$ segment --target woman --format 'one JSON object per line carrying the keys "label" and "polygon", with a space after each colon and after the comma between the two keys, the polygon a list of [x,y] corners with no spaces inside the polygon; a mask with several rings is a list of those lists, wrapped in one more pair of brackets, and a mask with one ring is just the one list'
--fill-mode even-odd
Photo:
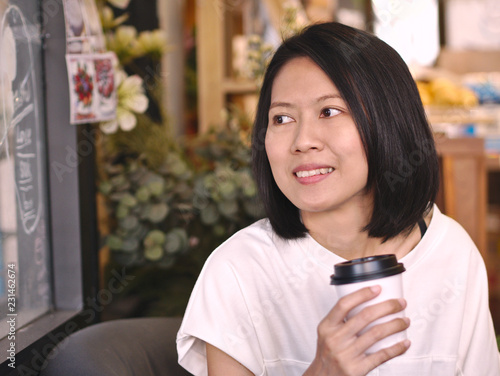
{"label": "woman", "polygon": [[[404,62],[392,48],[372,35],[337,23],[313,25],[302,33],[285,41],[275,54],[266,72],[257,111],[252,145],[255,175],[268,217],[240,231],[219,247],[207,261],[192,294],[178,338],[180,364],[196,375],[374,375],[500,375],[499,359],[488,302],[486,270],[478,250],[461,226],[442,214],[433,203],[438,189],[438,164],[432,136],[415,84]],[[362,289],[339,300],[328,280],[335,264],[349,259],[389,253],[395,254],[408,270],[403,275],[405,300],[389,300],[370,306],[348,320],[346,316],[350,310],[380,294],[380,286]],[[406,329],[409,339],[372,354],[365,354],[365,350],[380,339]],[[358,333],[376,319],[403,310],[408,316],[377,325],[363,334]]]}

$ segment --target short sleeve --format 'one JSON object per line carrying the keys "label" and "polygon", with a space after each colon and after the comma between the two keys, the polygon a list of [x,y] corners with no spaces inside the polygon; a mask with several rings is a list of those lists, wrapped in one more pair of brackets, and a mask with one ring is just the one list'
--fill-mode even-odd
{"label": "short sleeve", "polygon": [[464,310],[464,323],[461,333],[459,352],[459,359],[463,359],[463,364],[459,364],[463,375],[474,375],[495,376],[500,375],[500,362],[493,324],[489,308],[488,297],[488,286],[486,269],[483,261],[476,248],[470,258],[467,285],[467,293]]}
{"label": "short sleeve", "polygon": [[177,346],[180,364],[187,370],[195,375],[207,375],[207,367],[205,346],[207,342],[231,356],[255,374],[259,375],[263,373],[263,363],[259,344],[248,305],[248,300],[253,298],[250,291],[246,291],[231,260],[224,255],[224,250],[232,246],[226,243],[223,250],[217,249],[208,259],[196,283],[186,310],[183,321],[177,336]]}

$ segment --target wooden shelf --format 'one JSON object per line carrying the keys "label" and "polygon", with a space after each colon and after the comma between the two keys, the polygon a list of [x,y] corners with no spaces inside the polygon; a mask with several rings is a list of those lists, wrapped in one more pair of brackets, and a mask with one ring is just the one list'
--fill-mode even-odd
{"label": "wooden shelf", "polygon": [[[198,76],[198,132],[205,132],[212,126],[221,125],[221,113],[236,101],[243,106],[244,112],[250,112],[249,107],[255,105],[255,97],[258,92],[258,87],[254,81],[234,78],[232,68],[232,50],[233,36],[245,34],[244,21],[252,17],[247,13],[248,2],[226,2],[218,0],[196,1],[196,17],[197,31],[196,35]],[[266,4],[266,8],[269,13],[270,22],[275,28],[279,28],[279,21],[283,11],[283,0],[263,0]]]}
{"label": "wooden shelf", "polygon": [[451,106],[426,106],[425,110],[429,121],[432,124],[438,124],[442,123],[459,125],[468,124],[483,124],[496,126],[498,115],[500,112],[500,107],[484,106],[478,106],[469,108],[465,107]]}
{"label": "wooden shelf", "polygon": [[222,89],[225,94],[232,94],[243,95],[248,94],[252,95],[257,93],[258,89],[257,85],[254,81],[239,79],[234,79],[226,78],[222,84]]}
{"label": "wooden shelf", "polygon": [[461,224],[471,237],[480,251],[486,261],[488,254],[487,249],[486,215],[487,211],[487,183],[486,154],[484,148],[484,140],[479,138],[454,138],[436,137],[436,147],[440,159],[441,175],[440,191],[436,201],[442,212],[451,217]]}
{"label": "wooden shelf", "polygon": [[500,171],[500,155],[487,155],[486,164],[488,172],[489,171]]}

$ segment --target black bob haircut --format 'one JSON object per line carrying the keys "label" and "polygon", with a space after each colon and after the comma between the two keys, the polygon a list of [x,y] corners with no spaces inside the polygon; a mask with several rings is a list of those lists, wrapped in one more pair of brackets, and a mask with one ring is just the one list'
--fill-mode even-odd
{"label": "black bob haircut", "polygon": [[288,200],[278,187],[273,177],[265,148],[265,136],[268,125],[268,115],[274,78],[286,63],[297,57],[307,57],[319,66],[329,77],[339,91],[347,105],[360,135],[368,163],[367,191],[373,192],[374,202],[371,220],[363,229],[371,237],[381,238],[385,241],[400,234],[407,234],[433,205],[439,186],[439,167],[432,133],[415,83],[405,63],[395,50],[372,34],[333,22],[309,26],[299,34],[285,40],[275,53],[267,69],[260,94],[252,137],[252,149],[253,169],[259,191],[266,213],[275,232],[282,238],[291,239],[303,237],[308,231],[301,221],[299,209]]}

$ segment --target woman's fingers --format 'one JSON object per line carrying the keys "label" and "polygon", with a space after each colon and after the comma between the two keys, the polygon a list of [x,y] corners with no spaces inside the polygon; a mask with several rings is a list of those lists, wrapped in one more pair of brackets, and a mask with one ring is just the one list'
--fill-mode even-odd
{"label": "woman's fingers", "polygon": [[409,327],[410,323],[410,319],[406,317],[402,318],[397,318],[387,322],[380,324],[374,326],[360,336],[357,340],[354,345],[353,352],[357,354],[366,352],[365,351],[377,342],[391,335],[405,330]]}
{"label": "woman's fingers", "polygon": [[367,306],[355,315],[350,318],[345,325],[345,329],[349,335],[355,335],[365,328],[368,325],[374,321],[386,316],[400,312],[405,309],[407,304],[404,299],[392,299]]}
{"label": "woman's fingers", "polygon": [[407,339],[394,345],[380,350],[372,354],[366,356],[364,360],[367,372],[375,368],[389,360],[406,352],[412,343]]}
{"label": "woman's fingers", "polygon": [[381,287],[377,285],[369,287],[363,288],[350,294],[346,295],[338,300],[337,304],[333,308],[327,315],[324,320],[327,325],[336,325],[343,322],[349,312],[354,308],[365,302],[366,302],[378,296],[381,290]]}
{"label": "woman's fingers", "polygon": [[[373,354],[366,354],[366,350],[379,341],[393,334],[407,329],[409,325],[409,318],[396,318],[391,320],[389,316],[405,310],[406,304],[405,299],[393,299],[374,304],[369,302],[380,294],[381,289],[379,285],[362,289],[342,297],[318,326],[318,345],[316,358],[314,362],[314,369],[321,369],[334,370],[333,374],[345,375],[343,374],[364,375],[379,365],[405,352],[409,346],[409,342],[402,342],[381,350]],[[380,318],[382,323],[365,328]],[[346,322],[345,319],[350,312],[351,316]]]}

